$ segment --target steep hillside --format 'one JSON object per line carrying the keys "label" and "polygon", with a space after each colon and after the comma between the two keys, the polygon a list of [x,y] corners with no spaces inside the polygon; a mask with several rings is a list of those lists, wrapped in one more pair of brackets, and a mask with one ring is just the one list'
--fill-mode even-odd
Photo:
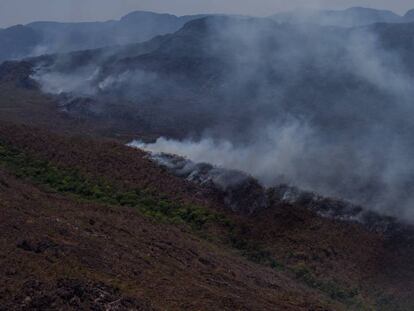
{"label": "steep hillside", "polygon": [[[196,187],[186,186],[142,158],[142,153],[109,142],[103,143],[59,137],[23,128],[2,127],[0,187],[2,219],[2,255],[2,283],[1,305],[5,308],[73,308],[124,309],[133,308],[148,310],[167,308],[193,310],[204,308],[221,310],[228,309],[272,310],[276,307],[291,310],[323,309],[335,305],[340,309],[340,305],[282,273],[249,261],[229,247],[217,242],[210,242],[201,236],[217,239],[215,229],[225,218],[213,218],[205,223],[195,222],[201,217],[217,214],[186,193],[195,191]],[[200,203],[199,212],[188,219],[178,200],[169,208],[165,200],[178,197]],[[99,187],[98,176],[102,182],[106,176],[106,193],[111,192],[110,187],[118,189],[114,203],[96,195]],[[92,194],[88,195],[88,187],[83,180],[83,191],[76,191],[76,181],[83,176],[88,176]],[[156,196],[144,193],[135,198],[130,189],[141,191],[153,187],[157,189]],[[118,171],[113,165],[124,169],[124,178],[108,175]],[[16,147],[22,148],[29,157],[23,156]],[[107,172],[97,169],[97,165],[108,168]],[[83,148],[86,143],[95,150]],[[163,203],[157,198],[166,195]],[[97,164],[93,157],[98,157],[101,162]],[[69,174],[76,169],[77,177]],[[56,174],[68,174],[57,179]],[[67,182],[57,187],[55,183]],[[54,166],[60,169],[54,173]],[[62,152],[52,156],[55,151]]]}
{"label": "steep hillside", "polygon": [[112,303],[120,308],[139,307],[145,310],[166,308],[196,310],[201,308],[220,309],[273,310],[277,308],[289,310],[367,310],[371,307],[383,310],[411,310],[414,268],[411,261],[414,249],[412,242],[398,236],[388,237],[358,225],[322,218],[299,203],[293,205],[274,200],[266,210],[259,210],[253,215],[240,215],[227,209],[220,194],[208,187],[203,187],[173,176],[146,157],[145,153],[107,140],[92,140],[82,137],[67,137],[24,126],[0,126],[1,208],[4,219],[0,228],[2,235],[3,268],[1,276],[5,283],[2,305],[35,307],[90,306],[105,308]]}
{"label": "steep hillside", "polygon": [[336,304],[325,303],[319,294],[269,268],[263,268],[240,257],[228,250],[222,249],[183,230],[167,224],[157,224],[143,216],[135,210],[119,206],[115,207],[80,201],[31,184],[0,170],[1,209],[2,219],[1,226],[1,296],[0,301],[2,310],[63,309],[130,310],[197,310],[201,309],[222,310],[244,309],[249,310],[273,310],[278,307],[287,310],[321,310],[334,307]]}

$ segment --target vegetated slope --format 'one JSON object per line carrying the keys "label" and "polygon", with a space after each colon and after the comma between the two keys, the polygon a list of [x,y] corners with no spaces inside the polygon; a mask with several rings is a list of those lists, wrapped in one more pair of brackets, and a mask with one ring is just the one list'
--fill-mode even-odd
{"label": "vegetated slope", "polygon": [[145,218],[134,210],[120,206],[115,207],[83,202],[41,189],[2,171],[0,172],[1,190],[1,233],[1,309],[7,310],[20,309],[72,309],[161,310],[169,309],[184,310],[231,310],[235,309],[258,310],[273,310],[279,308],[286,310],[301,310],[335,308],[334,304],[324,307],[323,298],[270,268],[262,268],[257,265],[175,227],[165,224],[158,224]]}
{"label": "vegetated slope", "polygon": [[[2,168],[0,173],[2,250],[2,307],[6,309],[33,308],[46,309],[76,308],[121,309],[135,308],[144,310],[163,309],[197,310],[202,309],[221,310],[225,309],[268,310],[279,308],[288,310],[342,308],[338,303],[330,302],[319,293],[277,271],[252,263],[228,248],[209,242],[195,235],[182,224],[178,227],[167,224],[165,218],[159,223],[142,216],[141,207],[131,208],[94,202],[99,202],[98,197],[84,201],[86,195],[70,196],[71,190],[54,189],[52,168],[47,168],[48,180],[40,181],[44,170],[31,175],[39,163],[32,163],[26,158],[25,163],[32,166],[30,171],[25,165],[18,165],[14,174],[7,173],[4,168],[13,172],[13,161],[18,161],[19,156],[2,144],[1,151]],[[107,146],[101,145],[102,149],[115,156],[116,148],[111,143]],[[74,155],[72,165],[82,166],[82,160]],[[69,141],[74,154],[78,151],[74,140]],[[146,163],[136,151],[136,163]],[[39,139],[47,144],[48,137],[41,135]],[[148,208],[159,203],[146,202]],[[143,171],[139,177],[146,177]],[[84,156],[83,160],[92,160]],[[147,215],[154,215],[151,210]]]}
{"label": "vegetated slope", "polygon": [[[390,241],[380,233],[370,232],[356,224],[349,224],[322,218],[303,207],[273,202],[269,208],[250,216],[237,215],[226,210],[218,193],[172,176],[145,157],[144,153],[111,141],[92,140],[81,137],[66,137],[23,126],[1,126],[0,131],[0,150],[2,205],[3,250],[12,256],[3,257],[6,263],[2,276],[9,284],[3,296],[9,304],[58,304],[87,305],[97,299],[96,287],[104,296],[94,302],[103,307],[114,300],[115,304],[151,306],[155,308],[194,309],[225,309],[244,308],[249,310],[278,309],[305,310],[323,308],[330,310],[376,308],[387,310],[410,310],[413,285],[412,244],[396,239]],[[25,283],[28,279],[41,281]]]}

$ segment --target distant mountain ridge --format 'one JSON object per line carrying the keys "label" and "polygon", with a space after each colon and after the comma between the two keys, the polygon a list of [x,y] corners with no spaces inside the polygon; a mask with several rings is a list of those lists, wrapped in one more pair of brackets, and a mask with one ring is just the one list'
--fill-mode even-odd
{"label": "distant mountain ridge", "polygon": [[[188,22],[210,15],[204,14],[180,16],[143,11],[135,11],[124,16],[120,19],[101,22],[89,22],[71,23],[42,21],[34,22],[24,25],[17,25],[4,29],[0,29],[0,62],[7,60],[13,60],[53,53],[63,53],[80,50],[93,49],[109,46],[143,42],[157,36],[176,32]],[[306,10],[278,13],[268,18],[281,23],[307,23],[346,27],[362,26],[377,23],[403,23],[414,22],[414,10],[410,10],[403,17],[390,11],[355,7],[344,10],[335,11],[331,10],[313,11]]]}
{"label": "distant mountain ridge", "polygon": [[408,11],[407,12],[404,16],[405,19],[411,21],[413,21],[414,19],[414,9]]}
{"label": "distant mountain ridge", "polygon": [[53,53],[61,53],[79,50],[92,49],[108,46],[118,45],[122,45],[147,41],[156,36],[175,32],[179,29],[187,22],[205,16],[203,15],[182,16],[180,17],[169,14],[161,14],[150,12],[140,11],[136,11],[126,15],[119,20],[112,20],[104,22],[95,22],[67,23],[43,21],[30,23],[26,25],[17,25],[6,29],[0,30],[0,62],[5,60],[16,59]]}
{"label": "distant mountain ridge", "polygon": [[334,26],[351,27],[362,26],[377,23],[401,23],[414,22],[414,10],[410,10],[403,16],[397,14],[388,10],[381,10],[359,7],[352,7],[344,10],[301,10],[279,13],[271,16],[271,18],[279,22],[294,23],[309,23]]}

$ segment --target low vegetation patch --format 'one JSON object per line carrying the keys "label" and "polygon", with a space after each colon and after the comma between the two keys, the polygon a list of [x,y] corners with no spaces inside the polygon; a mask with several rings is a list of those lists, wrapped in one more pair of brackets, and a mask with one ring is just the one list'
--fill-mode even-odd
{"label": "low vegetation patch", "polygon": [[18,176],[24,178],[28,178],[34,182],[58,192],[77,196],[78,198],[111,205],[115,205],[126,206],[136,208],[144,215],[163,221],[186,224],[197,230],[209,224],[214,223],[228,226],[230,222],[224,215],[195,205],[181,204],[159,198],[143,190],[124,191],[120,190],[103,180],[97,181],[88,178],[78,171],[59,168],[47,161],[36,159],[23,153],[18,150],[0,142],[0,164]]}

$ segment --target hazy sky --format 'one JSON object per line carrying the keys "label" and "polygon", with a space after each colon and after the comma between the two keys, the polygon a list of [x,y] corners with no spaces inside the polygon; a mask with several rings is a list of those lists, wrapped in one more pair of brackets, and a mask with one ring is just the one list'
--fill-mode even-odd
{"label": "hazy sky", "polygon": [[42,20],[75,21],[83,21],[116,19],[133,10],[147,10],[172,13],[179,15],[198,13],[230,13],[263,16],[276,12],[305,7],[332,9],[359,6],[389,9],[401,14],[414,7],[414,0],[0,0],[0,28],[20,23],[24,24],[31,21]]}

